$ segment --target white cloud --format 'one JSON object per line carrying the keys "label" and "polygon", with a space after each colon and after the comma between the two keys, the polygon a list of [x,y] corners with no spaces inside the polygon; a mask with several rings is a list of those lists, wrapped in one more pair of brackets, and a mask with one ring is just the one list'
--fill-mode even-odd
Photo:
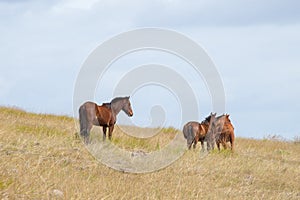
{"label": "white cloud", "polygon": [[[234,113],[233,118],[241,134],[248,134],[247,121],[256,120],[259,114],[277,116],[282,112],[285,118],[282,123],[289,127],[295,127],[289,129],[291,136],[300,128],[292,124],[287,113],[294,119],[299,109],[299,79],[300,23],[299,1],[260,1],[256,0],[248,1],[182,1],[178,0],[152,1],[90,0],[42,1],[31,1],[0,1],[0,20],[1,24],[0,53],[1,57],[0,64],[1,75],[0,82],[0,105],[15,104],[21,107],[28,108],[36,107],[45,112],[54,112],[68,113],[72,112],[68,104],[71,98],[71,92],[63,91],[73,91],[73,84],[81,64],[91,51],[99,44],[116,34],[139,27],[152,26],[173,29],[187,35],[203,45],[215,62],[223,78],[228,99],[228,111]],[[275,124],[271,129],[284,132],[285,126]],[[271,127],[274,117],[265,117],[266,124]],[[40,105],[43,101],[48,101],[47,105]],[[266,130],[261,123],[259,129]],[[21,100],[26,96],[27,101]],[[236,115],[240,119],[234,119]],[[30,99],[32,94],[34,98]]]}

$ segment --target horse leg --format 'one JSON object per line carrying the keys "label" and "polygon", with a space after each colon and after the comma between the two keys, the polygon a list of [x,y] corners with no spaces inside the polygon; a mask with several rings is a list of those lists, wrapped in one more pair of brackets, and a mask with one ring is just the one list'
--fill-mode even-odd
{"label": "horse leg", "polygon": [[229,142],[231,143],[231,151],[234,151],[234,142],[233,141]]}
{"label": "horse leg", "polygon": [[214,137],[216,136],[213,136],[213,138],[209,138],[207,141],[207,151],[214,150],[214,144],[216,141]]}
{"label": "horse leg", "polygon": [[222,141],[222,146],[225,148],[223,149],[227,149],[227,143],[225,138],[223,138]]}
{"label": "horse leg", "polygon": [[231,150],[234,151],[234,136],[232,133],[230,136]]}
{"label": "horse leg", "polygon": [[114,129],[114,125],[113,125],[109,127],[109,139],[110,141],[112,137],[112,133]]}
{"label": "horse leg", "polygon": [[201,141],[201,151],[204,152],[204,139],[201,139],[200,143]]}
{"label": "horse leg", "polygon": [[213,143],[209,140],[207,142],[207,150],[208,152],[214,149],[214,147]]}
{"label": "horse leg", "polygon": [[196,135],[194,138],[193,149],[195,149],[199,139],[198,136],[197,132]]}
{"label": "horse leg", "polygon": [[218,141],[216,142],[218,150],[220,151],[220,141]]}
{"label": "horse leg", "polygon": [[87,133],[87,129],[86,128],[82,128],[81,126],[80,130],[81,128],[80,132],[80,136],[84,138],[85,140]]}
{"label": "horse leg", "polygon": [[85,106],[81,106],[79,109],[79,115],[80,129],[80,133],[81,137],[85,138],[84,139],[84,143],[87,144],[89,143],[88,136],[89,138],[89,133],[90,127],[89,129],[90,124],[88,118],[86,110],[86,107]]}
{"label": "horse leg", "polygon": [[195,138],[195,140],[193,145],[193,149],[195,149],[198,142]]}
{"label": "horse leg", "polygon": [[103,141],[107,140],[106,139],[107,126],[106,128],[106,126],[103,126]]}
{"label": "horse leg", "polygon": [[90,131],[91,130],[93,125],[90,123],[87,125],[87,129],[86,127],[83,137],[84,135],[84,140],[85,144],[89,144],[90,142],[90,137],[89,139]]}
{"label": "horse leg", "polygon": [[85,144],[89,144],[90,143],[89,136],[85,135],[84,138],[84,142]]}
{"label": "horse leg", "polygon": [[214,151],[215,141],[213,141],[211,147],[212,151],[213,149]]}
{"label": "horse leg", "polygon": [[86,128],[85,128],[81,126],[80,127],[80,136],[82,136],[82,137],[86,135]]}

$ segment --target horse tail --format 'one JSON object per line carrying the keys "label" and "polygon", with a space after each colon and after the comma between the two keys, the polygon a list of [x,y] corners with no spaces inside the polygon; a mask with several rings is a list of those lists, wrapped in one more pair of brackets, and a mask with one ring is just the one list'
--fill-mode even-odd
{"label": "horse tail", "polygon": [[82,136],[86,136],[87,134],[87,127],[88,123],[87,118],[87,114],[85,105],[81,105],[83,106],[80,106],[79,110],[79,114],[80,130],[80,135]]}
{"label": "horse tail", "polygon": [[183,130],[184,137],[187,141],[187,145],[190,150],[192,144],[193,144],[195,140],[195,136],[193,132],[193,128],[191,124],[189,123],[188,123],[184,125]]}
{"label": "horse tail", "polygon": [[232,152],[234,149],[234,142],[235,138],[233,126],[232,128],[230,136],[230,140]]}
{"label": "horse tail", "polygon": [[187,139],[188,131],[188,124],[185,124],[183,128],[183,134],[185,139]]}
{"label": "horse tail", "polygon": [[191,137],[193,137],[194,139],[195,135],[193,131],[193,126],[189,123],[185,125],[184,124],[183,130],[184,138],[187,139]]}
{"label": "horse tail", "polygon": [[[189,145],[189,150],[194,142],[195,142],[196,145],[196,141],[194,140],[196,140],[196,136],[193,130],[193,126],[191,124],[188,128],[188,131],[189,135],[188,133],[190,140],[192,137],[191,143]],[[195,144],[194,147],[195,149]]]}
{"label": "horse tail", "polygon": [[194,134],[193,127],[191,124],[188,128],[188,130],[189,136],[195,138],[196,135]]}

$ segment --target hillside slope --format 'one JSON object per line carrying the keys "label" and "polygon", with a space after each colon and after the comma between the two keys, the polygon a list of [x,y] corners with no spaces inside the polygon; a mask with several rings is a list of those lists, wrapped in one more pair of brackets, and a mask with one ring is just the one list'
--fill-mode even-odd
{"label": "hillside slope", "polygon": [[[178,160],[168,167],[153,173],[138,174],[124,173],[112,169],[100,163],[86,150],[81,141],[76,136],[77,131],[73,118],[61,116],[46,115],[29,113],[15,109],[0,107],[0,199],[46,199],[50,198],[75,199],[196,199],[204,198],[209,199],[300,199],[300,142],[285,142],[266,140],[256,140],[237,138],[236,143],[236,152],[223,151],[219,152],[215,151],[205,156],[201,156],[199,149],[188,151]],[[162,148],[174,136],[176,129],[163,129],[159,135],[148,140],[132,138],[123,134],[121,129],[117,128],[113,135],[113,142],[123,148],[134,149],[142,149],[146,152]],[[131,127],[131,131],[144,131],[141,129]],[[103,137],[95,133],[93,137]]]}

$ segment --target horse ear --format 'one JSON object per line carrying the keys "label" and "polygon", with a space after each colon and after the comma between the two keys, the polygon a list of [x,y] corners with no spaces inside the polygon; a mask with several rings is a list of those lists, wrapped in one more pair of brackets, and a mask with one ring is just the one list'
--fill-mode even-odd
{"label": "horse ear", "polygon": [[130,99],[130,96],[127,96],[128,99]]}

